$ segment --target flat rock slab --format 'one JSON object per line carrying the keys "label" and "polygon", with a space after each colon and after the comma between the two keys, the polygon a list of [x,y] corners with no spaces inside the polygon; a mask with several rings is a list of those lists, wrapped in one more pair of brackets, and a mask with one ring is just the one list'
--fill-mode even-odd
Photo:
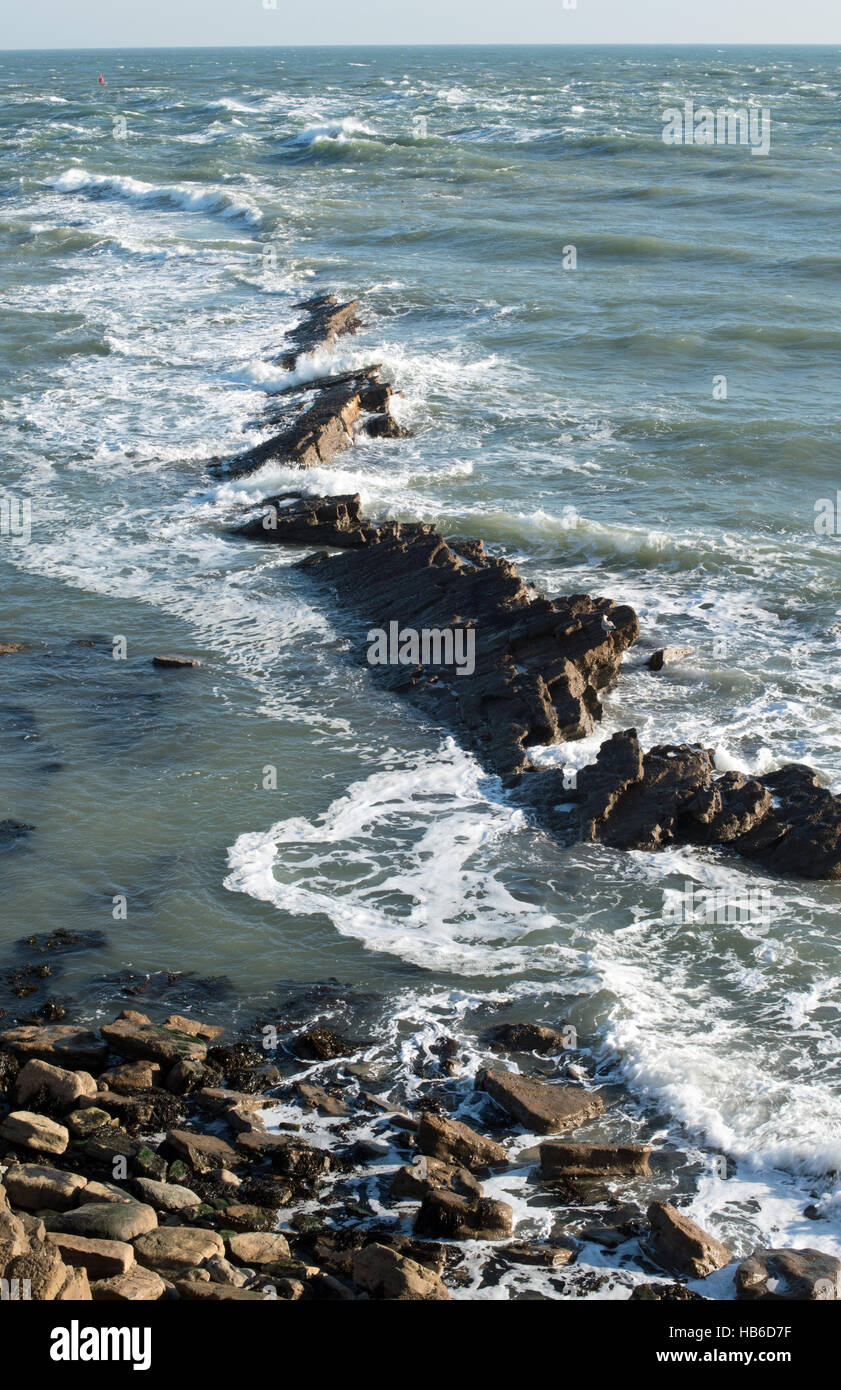
{"label": "flat rock slab", "polygon": [[733,1256],[726,1246],[670,1203],[654,1202],[649,1206],[647,1214],[650,1225],[649,1250],[660,1265],[669,1271],[689,1277],[703,1278],[731,1262]]}
{"label": "flat rock slab", "polygon": [[0,1041],[22,1059],[37,1058],[69,1068],[81,1067],[98,1071],[106,1061],[108,1050],[107,1044],[94,1033],[71,1026],[57,1024],[38,1026],[26,1025],[5,1030],[0,1035]]}
{"label": "flat rock slab", "polygon": [[472,1168],[508,1163],[509,1157],[505,1149],[487,1136],[481,1134],[462,1122],[446,1118],[430,1112],[423,1112],[418,1131],[418,1143],[422,1153],[430,1157]]}
{"label": "flat rock slab", "polygon": [[9,1200],[16,1206],[31,1211],[46,1209],[57,1211],[65,1210],[75,1205],[81,1191],[87,1184],[87,1178],[60,1170],[33,1164],[11,1166],[2,1180]]}
{"label": "flat rock slab", "polygon": [[175,1212],[193,1209],[200,1204],[201,1198],[190,1189],[176,1183],[163,1182],[147,1178],[137,1178],[134,1185],[141,1199],[159,1210]]}
{"label": "flat rock slab", "polygon": [[833,1256],[814,1249],[782,1249],[759,1249],[740,1264],[736,1272],[737,1298],[741,1300],[764,1301],[837,1301],[841,1298],[841,1261]]}
{"label": "flat rock slab", "polygon": [[21,1110],[10,1113],[0,1124],[0,1138],[18,1147],[60,1155],[64,1153],[68,1145],[70,1136],[66,1127],[44,1116],[30,1111]]}
{"label": "flat rock slab", "polygon": [[639,1144],[614,1145],[606,1144],[574,1143],[553,1140],[540,1146],[540,1178],[542,1182],[571,1178],[596,1178],[616,1176],[641,1176],[650,1174],[649,1160],[652,1148]]}
{"label": "flat rock slab", "polygon": [[152,658],[152,664],[158,668],[185,669],[195,668],[202,665],[201,659],[197,658],[177,655],[157,655]]}
{"label": "flat rock slab", "polygon": [[290,1259],[290,1250],[286,1237],[280,1233],[268,1232],[248,1232],[231,1236],[228,1243],[230,1257],[238,1264],[257,1267],[264,1265],[272,1265],[284,1260]]}
{"label": "flat rock slab", "polygon": [[175,1279],[175,1286],[181,1298],[190,1301],[256,1301],[267,1302],[267,1297],[264,1292],[215,1283],[188,1279]]}
{"label": "flat rock slab", "polygon": [[48,1230],[100,1239],[130,1242],[137,1237],[155,1229],[158,1223],[157,1213],[150,1205],[131,1201],[91,1202],[70,1211],[60,1213],[45,1219]]}
{"label": "flat rock slab", "polygon": [[195,1059],[203,1062],[206,1052],[206,1045],[198,1039],[173,1029],[148,1023],[138,1023],[119,1018],[114,1023],[102,1026],[102,1035],[118,1055],[129,1058],[155,1061],[172,1067],[181,1059]]}
{"label": "flat rock slab", "polygon": [[94,1301],[156,1301],[162,1297],[166,1291],[166,1286],[162,1278],[152,1271],[135,1264],[127,1273],[96,1282],[91,1285],[91,1296]]}
{"label": "flat rock slab", "polygon": [[225,1250],[223,1239],[217,1232],[194,1227],[176,1227],[164,1226],[140,1236],[134,1241],[134,1251],[137,1262],[145,1267],[159,1271],[174,1271],[194,1268],[215,1255],[224,1256]]}
{"label": "flat rock slab", "polygon": [[48,1238],[58,1248],[66,1264],[84,1268],[89,1276],[95,1279],[106,1278],[127,1273],[136,1261],[133,1247],[126,1242],[83,1237],[66,1233],[52,1232]]}
{"label": "flat rock slab", "polygon": [[242,1156],[227,1142],[215,1136],[200,1134],[185,1130],[170,1130],[167,1134],[167,1142],[173,1151],[197,1172],[206,1172],[218,1168],[233,1166],[242,1161]]}
{"label": "flat rock slab", "polygon": [[599,1094],[574,1087],[550,1083],[517,1073],[494,1069],[484,1069],[476,1077],[476,1087],[486,1092],[510,1115],[530,1131],[538,1133],[562,1133],[604,1112],[604,1102]]}

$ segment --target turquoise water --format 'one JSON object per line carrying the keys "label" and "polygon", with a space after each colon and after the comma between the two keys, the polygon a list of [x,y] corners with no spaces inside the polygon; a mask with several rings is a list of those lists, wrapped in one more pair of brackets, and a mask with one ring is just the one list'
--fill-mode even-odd
{"label": "turquoise water", "polygon": [[[302,294],[323,289],[361,296],[366,329],[303,368],[308,372],[380,361],[403,393],[395,409],[414,433],[408,441],[366,441],[302,482],[312,493],[360,491],[371,515],[412,517],[489,540],[547,592],[599,592],[636,606],[644,629],[593,741],[536,758],[588,761],[602,737],[635,723],[645,743],[696,739],[716,749],[719,766],[766,770],[790,759],[811,762],[841,791],[839,536],[815,532],[815,503],[837,497],[840,52],[828,49],[425,49],[218,50],[1,55],[0,271],[6,328],[0,359],[5,498],[30,505],[31,537],[2,535],[3,640],[29,643],[27,654],[0,658],[4,815],[36,825],[27,840],[3,851],[1,944],[57,925],[104,933],[104,944],[67,958],[60,986],[88,1016],[113,1005],[113,972],[185,971],[229,980],[222,1013],[243,1015],[284,981],[336,979],[377,992],[384,1038],[397,1017],[406,1051],[456,1033],[468,1087],[480,1021],[508,998],[519,1015],[576,1021],[593,1071],[631,1082],[627,1119],[667,1137],[684,1156],[698,1216],[742,1247],[763,1239],[840,1249],[835,1174],[841,1160],[839,886],[782,881],[709,851],[621,855],[597,846],[563,850],[528,826],[457,743],[378,691],[351,662],[329,606],[291,566],[298,555],[233,544],[225,529],[242,505],[300,477],[274,465],[235,486],[212,481],[206,461],[260,437],[242,428],[285,375],[271,363]],[[671,147],[662,143],[663,111],[688,101],[768,108],[772,142],[765,158],[742,146]],[[664,892],[684,885],[771,888],[771,921],[677,928],[664,919]],[[642,647],[692,644],[695,656],[655,678],[641,667]],[[165,649],[197,652],[205,665],[187,674],[154,671],[149,658]],[[713,1150],[732,1159],[726,1183],[704,1174]],[[817,1199],[822,1221],[804,1221],[802,1206]],[[112,659],[114,637],[126,637],[127,659]]]}

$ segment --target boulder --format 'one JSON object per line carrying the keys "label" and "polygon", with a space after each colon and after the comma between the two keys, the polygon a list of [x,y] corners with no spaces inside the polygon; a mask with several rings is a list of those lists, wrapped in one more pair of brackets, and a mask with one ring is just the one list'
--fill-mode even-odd
{"label": "boulder", "polygon": [[434,1189],[447,1189],[464,1196],[482,1197],[482,1187],[476,1178],[464,1167],[438,1159],[421,1156],[414,1164],[401,1167],[394,1176],[389,1189],[391,1196],[400,1199],[421,1199]]}
{"label": "boulder", "polygon": [[378,1299],[402,1301],[449,1301],[449,1293],[440,1278],[426,1267],[388,1247],[371,1243],[353,1255],[353,1281],[362,1289]]}
{"label": "boulder", "polygon": [[62,1211],[75,1205],[81,1191],[87,1184],[86,1178],[65,1171],[33,1164],[11,1166],[5,1174],[4,1183],[9,1197],[15,1206],[32,1211],[43,1209]]}
{"label": "boulder", "polygon": [[17,1279],[22,1286],[29,1280],[32,1301],[54,1301],[65,1284],[67,1271],[59,1251],[49,1240],[39,1244],[33,1244],[29,1250],[11,1260],[7,1266],[4,1277],[11,1282]]}
{"label": "boulder", "polygon": [[147,1060],[139,1060],[123,1063],[101,1074],[99,1079],[106,1087],[109,1092],[129,1096],[138,1091],[145,1091],[162,1084],[162,1067],[160,1063]]}
{"label": "boulder", "polygon": [[644,1176],[650,1173],[649,1160],[652,1148],[634,1143],[624,1145],[576,1143],[553,1140],[540,1145],[540,1180],[549,1183],[557,1180],[625,1176]]}
{"label": "boulder", "polygon": [[659,672],[666,665],[670,665],[694,654],[694,649],[688,647],[668,646],[654,651],[646,663],[647,667],[654,672]]}
{"label": "boulder", "polygon": [[486,1037],[490,1045],[496,1051],[537,1053],[541,1055],[556,1055],[570,1048],[569,1036],[560,1029],[533,1023],[508,1023],[491,1029]]}
{"label": "boulder", "polygon": [[116,1119],[107,1112],[95,1106],[91,1106],[85,1109],[74,1110],[65,1116],[67,1127],[73,1139],[86,1139],[104,1126],[116,1124]]}
{"label": "boulder", "polygon": [[163,1226],[137,1237],[134,1241],[135,1258],[142,1266],[161,1272],[190,1269],[215,1255],[224,1256],[225,1249],[222,1237],[215,1231],[192,1227]]}
{"label": "boulder", "polygon": [[600,1095],[582,1088],[551,1083],[517,1073],[495,1069],[483,1069],[476,1077],[476,1086],[490,1095],[497,1104],[528,1130],[537,1133],[560,1133],[579,1125],[604,1112],[604,1104]]}
{"label": "boulder", "polygon": [[505,1202],[487,1198],[468,1198],[449,1191],[436,1189],[424,1197],[416,1219],[414,1228],[417,1235],[443,1239],[499,1239],[510,1235],[513,1228],[513,1208]]}
{"label": "boulder", "polygon": [[106,1044],[94,1033],[68,1025],[55,1024],[38,1026],[27,1025],[8,1029],[0,1034],[0,1042],[12,1051],[22,1060],[35,1058],[72,1069],[78,1067],[97,1072],[106,1061],[108,1049]]}
{"label": "boulder", "polygon": [[124,1274],[97,1281],[91,1285],[91,1293],[94,1301],[156,1301],[162,1298],[167,1288],[162,1278],[152,1271],[135,1264]]}
{"label": "boulder", "polygon": [[11,1113],[0,1122],[0,1137],[16,1147],[60,1155],[64,1153],[68,1145],[70,1137],[66,1127],[44,1116],[24,1110],[19,1110]]}
{"label": "boulder", "polygon": [[672,1205],[657,1201],[649,1206],[647,1214],[650,1225],[649,1248],[657,1263],[667,1270],[693,1278],[702,1278],[729,1263],[734,1258],[727,1247]]}
{"label": "boulder", "polygon": [[201,1198],[194,1192],[188,1188],[175,1183],[157,1181],[149,1178],[136,1178],[134,1187],[142,1201],[147,1202],[158,1210],[170,1212],[188,1211],[200,1205]]}
{"label": "boulder", "polygon": [[38,1059],[30,1059],[18,1073],[15,1095],[17,1106],[25,1110],[32,1101],[43,1104],[45,1100],[51,1105],[61,1110],[72,1110],[81,1096],[95,1096],[98,1085],[89,1073],[81,1071],[70,1071]]}
{"label": "boulder", "polygon": [[841,1297],[841,1261],[833,1256],[811,1248],[797,1249],[758,1249],[738,1266],[736,1273],[737,1298],[741,1300],[766,1301],[838,1301]]}
{"label": "boulder", "polygon": [[290,1250],[286,1237],[280,1233],[270,1232],[246,1232],[233,1235],[229,1238],[228,1247],[231,1258],[240,1264],[257,1267],[276,1264],[281,1261],[290,1259]]}
{"label": "boulder", "polygon": [[127,1273],[135,1262],[134,1250],[128,1242],[90,1238],[53,1231],[48,1238],[57,1247],[66,1264],[84,1269],[90,1278],[99,1279]]}
{"label": "boulder", "polygon": [[506,1164],[509,1160],[506,1150],[499,1144],[459,1121],[449,1119],[430,1112],[424,1112],[421,1117],[418,1133],[418,1143],[422,1153],[430,1157],[455,1163],[468,1168],[483,1167],[496,1164]]}
{"label": "boulder", "polygon": [[92,1295],[88,1275],[85,1268],[66,1266],[65,1279],[61,1289],[56,1296],[56,1301],[91,1301]]}
{"label": "boulder", "polygon": [[184,1130],[170,1130],[167,1134],[167,1143],[174,1152],[195,1171],[201,1173],[224,1167],[232,1167],[242,1161],[241,1155],[225,1141],[213,1135],[206,1135]]}
{"label": "boulder", "polygon": [[158,1226],[157,1215],[151,1206],[130,1200],[131,1201],[89,1202],[73,1210],[44,1217],[48,1231],[55,1231],[97,1239],[129,1242],[141,1235],[152,1231]]}
{"label": "boulder", "polygon": [[4,1277],[9,1263],[19,1256],[24,1254],[28,1251],[30,1242],[22,1219],[12,1213],[6,1206],[0,1206],[0,1277]]}
{"label": "boulder", "polygon": [[122,1018],[102,1027],[102,1034],[115,1052],[122,1057],[157,1062],[168,1068],[173,1067],[179,1060],[188,1058],[203,1061],[206,1054],[206,1044],[193,1037],[162,1025],[136,1022]]}

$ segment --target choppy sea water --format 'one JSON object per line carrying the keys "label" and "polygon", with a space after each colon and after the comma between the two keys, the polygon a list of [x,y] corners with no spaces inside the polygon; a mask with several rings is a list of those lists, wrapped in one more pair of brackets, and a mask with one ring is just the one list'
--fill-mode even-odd
{"label": "choppy sea water", "polygon": [[[619,1119],[669,1147],[697,1217],[742,1252],[757,1243],[810,1245],[841,1254],[838,886],[786,881],[708,850],[622,854],[592,846],[564,850],[529,825],[456,742],[383,694],[352,664],[328,603],[292,565],[300,554],[234,544],[225,528],[244,504],[290,482],[316,493],[360,491],[369,514],[434,520],[444,531],[483,536],[549,594],[589,590],[636,606],[646,645],[691,644],[694,657],[652,678],[632,649],[595,740],[535,756],[584,763],[613,730],[636,724],[645,743],[696,739],[716,749],[719,766],[765,771],[788,760],[812,762],[841,791],[839,536],[815,531],[815,503],[836,500],[839,316],[837,117],[841,55],[830,49],[437,49],[173,51],[2,55],[0,238],[5,337],[0,356],[5,502],[30,508],[31,539],[7,524],[0,540],[6,640],[30,643],[28,654],[0,659],[3,813],[37,829],[2,854],[3,950],[23,934],[60,927],[104,933],[105,944],[67,959],[60,986],[90,1018],[111,1004],[113,972],[166,970],[227,977],[229,1017],[269,1001],[278,982],[335,979],[370,996],[371,1055],[399,1054],[393,1078],[410,1091],[414,1065],[444,1036],[456,1036],[466,1117],[481,1028],[498,1016],[574,1021],[591,1076],[629,1083]],[[309,374],[378,360],[403,393],[396,407],[413,438],[359,443],[332,468],[302,475],[273,465],[234,485],[211,480],[206,461],[259,438],[242,428],[285,375],[271,364],[301,296],[317,288],[362,297],[366,329],[303,367]],[[663,112],[686,101],[767,108],[771,148],[665,146]],[[771,893],[767,920],[674,925],[663,904],[687,883],[738,894],[757,885]],[[185,675],[153,671],[149,657],[163,649],[198,652],[205,665]],[[528,1225],[527,1184],[516,1175],[496,1184]]]}

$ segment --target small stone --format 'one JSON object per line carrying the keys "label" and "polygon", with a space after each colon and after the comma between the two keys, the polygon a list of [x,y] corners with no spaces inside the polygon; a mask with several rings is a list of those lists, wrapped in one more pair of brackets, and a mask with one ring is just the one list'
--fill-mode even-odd
{"label": "small stone", "polygon": [[667,647],[655,650],[645,665],[652,671],[657,672],[662,670],[665,665],[669,665],[694,654],[694,649],[688,647],[668,646]]}
{"label": "small stone", "polygon": [[66,1127],[44,1116],[27,1111],[21,1110],[9,1114],[0,1124],[0,1137],[15,1146],[59,1155],[64,1153],[68,1145],[70,1136]]}

